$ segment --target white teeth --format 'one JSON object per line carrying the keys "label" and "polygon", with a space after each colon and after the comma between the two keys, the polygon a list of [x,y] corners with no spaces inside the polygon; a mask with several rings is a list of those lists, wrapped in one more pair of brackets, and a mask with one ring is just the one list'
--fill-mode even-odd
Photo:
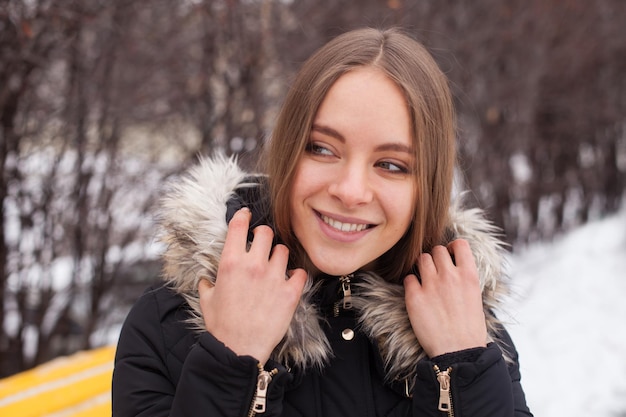
{"label": "white teeth", "polygon": [[352,232],[365,230],[367,228],[367,224],[359,224],[343,223],[328,217],[324,215],[321,215],[322,220],[327,224],[336,229],[345,232]]}

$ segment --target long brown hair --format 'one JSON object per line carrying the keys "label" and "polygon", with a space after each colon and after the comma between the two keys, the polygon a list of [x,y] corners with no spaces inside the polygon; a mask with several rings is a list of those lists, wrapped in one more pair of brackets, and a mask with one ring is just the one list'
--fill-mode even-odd
{"label": "long brown hair", "polygon": [[447,79],[426,49],[418,42],[397,29],[380,30],[368,28],[348,32],[333,39],[310,57],[300,69],[285,99],[271,138],[265,149],[264,169],[268,175],[274,222],[277,235],[290,248],[295,266],[308,265],[306,255],[292,232],[289,208],[289,196],[297,166],[308,142],[312,125],[318,109],[331,86],[343,74],[355,68],[371,66],[383,71],[404,92],[411,119],[416,162],[416,188],[413,221],[404,236],[377,261],[374,272],[391,281],[399,281],[410,271],[418,254],[442,242],[447,222],[456,153],[455,146],[455,116]]}

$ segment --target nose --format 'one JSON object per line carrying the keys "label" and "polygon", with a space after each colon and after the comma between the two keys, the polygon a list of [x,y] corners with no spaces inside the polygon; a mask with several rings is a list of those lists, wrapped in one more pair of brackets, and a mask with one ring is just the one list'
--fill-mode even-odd
{"label": "nose", "polygon": [[359,166],[347,165],[342,169],[337,174],[332,180],[328,188],[329,194],[341,201],[344,206],[348,208],[356,207],[371,202],[374,194],[368,176],[368,169]]}

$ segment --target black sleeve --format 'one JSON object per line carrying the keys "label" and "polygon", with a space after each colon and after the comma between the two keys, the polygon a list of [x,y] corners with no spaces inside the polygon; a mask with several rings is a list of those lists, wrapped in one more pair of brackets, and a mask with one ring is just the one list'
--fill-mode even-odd
{"label": "black sleeve", "polygon": [[522,387],[521,380],[521,374],[519,364],[519,356],[511,337],[509,333],[503,328],[502,328],[499,335],[500,339],[499,343],[511,359],[510,363],[507,362],[508,371],[511,378],[513,396],[515,408],[515,417],[531,417],[533,416],[528,407],[526,401],[525,394]]}
{"label": "black sleeve", "polygon": [[[171,315],[180,312],[180,303],[169,305],[157,301],[157,292],[152,291],[143,295],[131,310],[123,326],[117,348],[112,385],[112,405],[114,417],[159,416],[196,416],[199,412],[206,416],[247,416],[253,401],[259,372],[256,360],[249,356],[238,356],[210,334],[181,331],[186,326],[183,322],[171,320]],[[282,408],[282,391],[279,377],[272,388],[272,402],[268,403],[266,416],[278,415]],[[171,339],[179,336],[183,338],[176,344],[184,346],[185,353],[180,355],[180,348],[171,345]]]}
{"label": "black sleeve", "polygon": [[[528,409],[521,384],[517,352],[510,337],[506,331],[502,328],[500,344],[505,348],[508,356],[513,360],[509,363],[505,361],[500,347],[494,343],[489,344],[474,361],[452,363],[450,366],[450,381],[452,410],[455,417],[532,417],[532,413]],[[422,417],[430,416],[439,417],[447,414],[438,410],[440,391],[440,386],[435,370],[436,363],[430,360],[423,360],[418,365],[413,397],[414,415]]]}

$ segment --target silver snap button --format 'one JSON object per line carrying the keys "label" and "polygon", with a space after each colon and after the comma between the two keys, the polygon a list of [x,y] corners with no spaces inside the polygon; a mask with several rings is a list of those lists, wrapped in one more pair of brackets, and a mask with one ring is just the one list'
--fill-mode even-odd
{"label": "silver snap button", "polygon": [[342,338],[347,341],[349,341],[353,339],[354,337],[354,332],[352,329],[348,328],[347,328],[342,331]]}

